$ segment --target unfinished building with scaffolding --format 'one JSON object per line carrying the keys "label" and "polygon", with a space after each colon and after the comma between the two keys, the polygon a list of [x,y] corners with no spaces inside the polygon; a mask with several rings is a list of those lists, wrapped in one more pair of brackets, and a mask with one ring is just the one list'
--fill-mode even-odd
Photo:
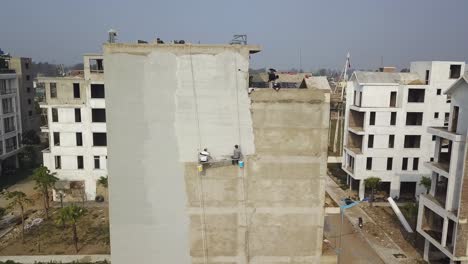
{"label": "unfinished building with scaffolding", "polygon": [[[329,89],[304,88],[275,91],[271,89],[257,89],[249,94],[249,56],[261,50],[257,45],[206,45],[149,43],[145,44],[104,44],[105,81],[109,90],[107,99],[109,172],[112,176],[109,183],[112,263],[272,263],[332,263],[336,258],[322,255],[324,215],[324,200],[329,118]],[[234,144],[239,145],[242,152],[242,163],[231,165]],[[200,164],[198,155],[206,148],[210,155],[208,162]]]}

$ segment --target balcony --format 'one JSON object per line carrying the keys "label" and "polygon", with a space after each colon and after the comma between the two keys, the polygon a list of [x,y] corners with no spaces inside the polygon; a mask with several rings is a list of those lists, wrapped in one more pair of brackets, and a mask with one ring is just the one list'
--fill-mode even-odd
{"label": "balcony", "polygon": [[428,127],[427,129],[428,133],[429,133],[436,136],[447,139],[452,141],[461,142],[465,141],[465,138],[460,134],[458,134],[454,132],[449,131],[447,127]]}
{"label": "balcony", "polygon": [[49,126],[47,125],[43,126],[40,127],[41,132],[48,133],[49,131]]}
{"label": "balcony", "polygon": [[364,131],[364,122],[365,114],[364,112],[360,112],[350,109],[349,114],[349,121],[348,126],[350,130],[352,130],[351,129],[355,131],[355,133],[359,133]]}
{"label": "balcony", "polygon": [[361,135],[355,134],[351,132],[352,133],[348,133],[348,138],[347,145],[344,147],[355,154],[362,154],[362,146],[363,136]]}

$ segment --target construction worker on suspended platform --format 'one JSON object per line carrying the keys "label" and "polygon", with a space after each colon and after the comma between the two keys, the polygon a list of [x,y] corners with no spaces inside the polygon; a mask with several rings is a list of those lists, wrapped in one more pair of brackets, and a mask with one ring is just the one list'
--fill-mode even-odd
{"label": "construction worker on suspended platform", "polygon": [[231,157],[232,161],[232,165],[237,165],[239,164],[239,160],[242,158],[242,154],[240,149],[238,145],[236,145],[234,146],[233,155]]}
{"label": "construction worker on suspended platform", "polygon": [[206,163],[211,160],[211,156],[206,147],[204,150],[199,153],[199,162],[202,163]]}

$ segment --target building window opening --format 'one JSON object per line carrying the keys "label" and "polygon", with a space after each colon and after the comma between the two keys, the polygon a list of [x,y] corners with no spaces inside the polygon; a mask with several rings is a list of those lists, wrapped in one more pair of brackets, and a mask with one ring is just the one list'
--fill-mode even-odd
{"label": "building window opening", "polygon": [[84,167],[84,165],[83,156],[77,156],[77,168],[79,169],[83,169]]}
{"label": "building window opening", "polygon": [[107,142],[106,133],[93,133],[93,146],[107,146]]}
{"label": "building window opening", "polygon": [[449,76],[451,76],[448,78],[453,79],[458,79],[461,75],[461,65],[450,65],[450,72]]}
{"label": "building window opening", "polygon": [[57,87],[56,83],[50,83],[50,97],[53,98],[57,98]]}
{"label": "building window opening", "polygon": [[73,83],[73,89],[74,97],[75,99],[80,98],[80,84],[78,83]]}
{"label": "building window opening", "polygon": [[425,89],[408,89],[408,102],[411,103],[423,103],[425,98]]}
{"label": "building window opening", "polygon": [[423,121],[423,113],[421,112],[408,112],[406,118],[406,125],[409,126],[421,126]]}
{"label": "building window opening", "polygon": [[404,148],[420,148],[421,136],[419,135],[406,135],[405,137],[404,144]]}
{"label": "building window opening", "polygon": [[91,59],[89,60],[90,66],[90,72],[93,73],[102,73],[104,72],[103,59]]}
{"label": "building window opening", "polygon": [[106,114],[105,109],[92,109],[92,122],[106,122]]}
{"label": "building window opening", "polygon": [[105,94],[104,85],[102,84],[91,84],[91,98],[105,98]]}
{"label": "building window opening", "polygon": [[100,169],[100,156],[94,156],[94,169]]}

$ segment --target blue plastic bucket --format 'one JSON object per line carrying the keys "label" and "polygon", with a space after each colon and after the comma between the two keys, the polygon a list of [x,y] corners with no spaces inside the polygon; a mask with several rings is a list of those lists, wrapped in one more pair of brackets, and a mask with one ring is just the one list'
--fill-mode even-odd
{"label": "blue plastic bucket", "polygon": [[244,162],[243,161],[239,161],[238,163],[240,168],[243,168],[244,166]]}

